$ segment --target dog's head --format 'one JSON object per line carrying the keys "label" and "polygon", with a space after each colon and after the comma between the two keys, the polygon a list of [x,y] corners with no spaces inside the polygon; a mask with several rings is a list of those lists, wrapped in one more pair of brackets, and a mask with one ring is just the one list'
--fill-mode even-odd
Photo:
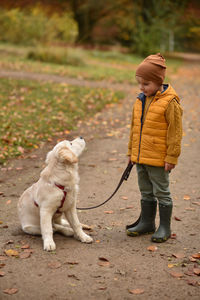
{"label": "dog's head", "polygon": [[82,137],[78,137],[72,141],[65,140],[60,142],[47,154],[46,163],[47,164],[54,158],[55,158],[62,163],[65,163],[74,164],[78,162],[78,158],[82,153],[85,148],[85,142],[83,138]]}

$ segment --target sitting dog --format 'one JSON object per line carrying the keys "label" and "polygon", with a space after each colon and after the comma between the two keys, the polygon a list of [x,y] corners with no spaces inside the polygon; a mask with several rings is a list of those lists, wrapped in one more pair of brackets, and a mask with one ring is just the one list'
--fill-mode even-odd
{"label": "sitting dog", "polygon": [[55,250],[56,246],[53,239],[53,232],[59,232],[67,236],[73,236],[82,242],[88,243],[92,243],[92,238],[84,232],[78,218],[76,210],[76,203],[79,185],[78,164],[78,159],[85,147],[85,143],[84,138],[80,137],[70,142],[66,140],[58,143],[47,155],[46,160],[46,166],[40,175],[40,179],[30,187],[24,191],[18,202],[18,213],[22,228],[25,233],[36,235],[41,234],[43,239],[43,246],[44,250],[49,251]]}

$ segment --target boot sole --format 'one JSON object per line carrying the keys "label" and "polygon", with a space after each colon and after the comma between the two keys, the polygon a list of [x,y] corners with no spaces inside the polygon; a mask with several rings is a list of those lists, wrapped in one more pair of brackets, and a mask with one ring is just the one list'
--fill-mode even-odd
{"label": "boot sole", "polygon": [[143,233],[135,232],[131,232],[127,230],[126,231],[127,235],[133,237],[138,237],[136,236],[145,235],[152,234],[156,231],[145,232]]}
{"label": "boot sole", "polygon": [[165,237],[163,238],[151,238],[151,241],[154,242],[158,243],[162,243],[168,240],[169,238],[170,237]]}

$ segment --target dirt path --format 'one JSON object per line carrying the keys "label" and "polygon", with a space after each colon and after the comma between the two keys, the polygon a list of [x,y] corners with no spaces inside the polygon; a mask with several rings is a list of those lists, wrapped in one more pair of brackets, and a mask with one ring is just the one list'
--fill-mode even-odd
{"label": "dirt path", "polygon": [[[125,236],[125,225],[136,219],[140,213],[139,204],[140,196],[138,191],[136,174],[135,169],[117,194],[108,204],[95,210],[78,212],[81,222],[91,226],[90,234],[94,237],[94,243],[90,245],[82,244],[72,238],[67,238],[57,234],[54,236],[57,247],[56,252],[48,253],[43,251],[41,237],[28,236],[21,231],[16,211],[17,200],[23,190],[36,181],[43,166],[43,162],[46,154],[55,144],[56,140],[40,149],[29,154],[26,158],[11,161],[7,169],[1,169],[0,188],[0,246],[0,299],[34,300],[36,299],[49,300],[110,299],[114,300],[129,299],[155,300],[160,298],[168,300],[195,300],[199,299],[200,289],[200,279],[197,275],[200,267],[195,254],[200,251],[199,220],[200,200],[199,177],[200,172],[199,155],[200,144],[199,101],[200,66],[188,66],[181,69],[173,79],[173,85],[180,96],[184,110],[184,134],[182,155],[178,167],[171,173],[171,189],[174,200],[174,208],[172,222],[173,238],[162,244],[158,244],[156,252],[147,249],[152,244],[148,235],[136,238]],[[127,163],[126,155],[132,104],[138,91],[134,87],[120,104],[108,106],[91,120],[79,123],[77,132],[71,133],[71,137],[78,135],[83,135],[87,143],[87,150],[80,159],[80,192],[78,205],[85,206],[96,204],[106,199],[113,191],[116,186]],[[10,249],[17,251],[19,258],[5,256],[5,251]],[[11,296],[5,293],[5,289],[17,289],[12,291],[16,293]],[[33,249],[27,254],[28,249]]]}
{"label": "dirt path", "polygon": [[26,79],[40,81],[44,81],[60,83],[64,83],[72,85],[84,86],[94,88],[108,88],[118,90],[130,90],[131,86],[128,84],[112,83],[109,81],[104,80],[100,81],[78,80],[80,79],[75,78],[71,78],[57,75],[49,74],[34,73],[30,72],[21,71],[0,70],[0,78],[3,77],[13,78],[18,79]]}

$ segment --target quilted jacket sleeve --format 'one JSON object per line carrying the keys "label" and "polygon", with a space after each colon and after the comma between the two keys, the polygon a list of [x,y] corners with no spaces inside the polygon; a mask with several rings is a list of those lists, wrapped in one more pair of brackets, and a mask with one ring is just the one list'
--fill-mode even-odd
{"label": "quilted jacket sleeve", "polygon": [[183,112],[181,107],[179,103],[174,99],[169,103],[169,104],[165,114],[166,119],[168,124],[167,139],[167,154],[165,159],[165,163],[166,162],[173,164],[177,164],[178,158],[181,152],[182,129],[182,114]]}

